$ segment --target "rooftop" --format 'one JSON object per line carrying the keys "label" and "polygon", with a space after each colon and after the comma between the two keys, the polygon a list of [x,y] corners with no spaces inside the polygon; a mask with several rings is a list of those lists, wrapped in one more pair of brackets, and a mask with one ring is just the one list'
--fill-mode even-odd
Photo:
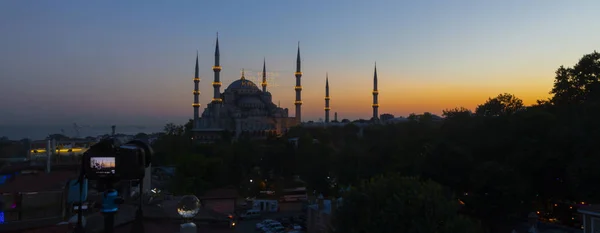
{"label": "rooftop", "polygon": [[10,181],[0,187],[0,193],[9,193],[28,192],[51,191],[62,190],[66,184],[68,180],[72,179],[77,177],[78,173],[75,171],[53,171],[49,173],[39,171],[38,173],[30,174],[21,174],[17,175],[13,181]]}
{"label": "rooftop", "polygon": [[594,205],[582,205],[578,207],[578,212],[584,214],[595,215],[600,216],[600,205],[598,204]]}
{"label": "rooftop", "polygon": [[199,197],[199,199],[237,199],[238,197],[238,193],[236,189],[232,188],[222,188],[220,189],[215,189],[207,191],[202,197]]}

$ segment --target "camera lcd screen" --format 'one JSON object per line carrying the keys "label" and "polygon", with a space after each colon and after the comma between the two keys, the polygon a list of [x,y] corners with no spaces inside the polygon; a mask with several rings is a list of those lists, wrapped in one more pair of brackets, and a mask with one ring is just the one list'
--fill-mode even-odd
{"label": "camera lcd screen", "polygon": [[115,161],[115,157],[91,157],[90,160],[90,165],[92,169],[97,174],[115,175],[115,169],[116,165]]}

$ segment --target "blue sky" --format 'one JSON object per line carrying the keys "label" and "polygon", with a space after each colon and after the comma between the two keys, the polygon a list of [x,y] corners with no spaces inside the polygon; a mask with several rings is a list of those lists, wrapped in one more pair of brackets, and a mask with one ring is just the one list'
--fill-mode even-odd
{"label": "blue sky", "polygon": [[556,69],[561,65],[572,66],[582,55],[599,49],[600,33],[597,12],[600,7],[600,1],[484,1],[311,1],[81,1],[21,0],[0,2],[0,124],[63,124],[75,122],[82,124],[162,124],[168,122],[183,122],[192,116],[193,65],[197,49],[200,55],[202,106],[212,98],[212,62],[216,32],[220,37],[223,90],[229,83],[238,78],[242,67],[250,72],[261,70],[264,56],[269,71],[273,72],[270,90],[283,107],[293,108],[293,90],[296,44],[300,40],[303,60],[303,116],[308,120],[322,119],[325,71],[330,75],[332,112],[338,112],[340,118],[369,118],[373,65],[376,60],[378,65],[381,112],[399,115],[428,111],[438,114],[442,109],[460,106],[471,108],[502,92],[512,93],[530,103],[548,96]]}

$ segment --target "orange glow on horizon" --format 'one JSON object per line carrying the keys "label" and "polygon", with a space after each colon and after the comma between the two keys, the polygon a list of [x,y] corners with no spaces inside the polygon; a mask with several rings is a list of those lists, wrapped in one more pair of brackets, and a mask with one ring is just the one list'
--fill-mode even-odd
{"label": "orange glow on horizon", "polygon": [[[488,98],[492,98],[502,93],[509,93],[514,95],[523,100],[525,105],[535,104],[537,100],[546,99],[551,96],[546,88],[532,88],[520,86],[506,87],[460,87],[460,84],[453,87],[449,85],[443,87],[430,86],[422,85],[414,85],[409,88],[397,88],[396,93],[391,93],[385,90],[380,90],[379,99],[379,114],[389,113],[399,116],[406,116],[411,113],[417,113],[430,112],[434,114],[441,114],[442,110],[457,107],[464,107],[473,110],[479,105],[485,103]],[[372,96],[368,93],[359,95],[352,91],[345,91],[339,91],[336,97],[331,99],[331,111],[337,112],[341,115],[353,115],[370,116],[372,109]],[[320,98],[310,98],[304,98],[305,104],[303,110],[305,116],[316,116],[321,117],[324,113],[322,109],[324,106],[324,101]]]}

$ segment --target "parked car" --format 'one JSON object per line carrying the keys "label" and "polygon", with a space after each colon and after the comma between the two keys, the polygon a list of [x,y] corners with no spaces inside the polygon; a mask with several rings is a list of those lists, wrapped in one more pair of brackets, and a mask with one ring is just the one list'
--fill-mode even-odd
{"label": "parked car", "polygon": [[256,218],[260,217],[261,214],[260,211],[256,210],[248,210],[246,211],[240,215],[240,219],[247,219]]}
{"label": "parked car", "polygon": [[276,229],[283,228],[285,232],[285,228],[278,222],[276,221],[264,225],[261,229],[262,232],[267,233],[274,233],[276,232],[279,233],[276,231],[273,230]]}
{"label": "parked car", "polygon": [[256,228],[254,229],[258,230],[262,229],[265,226],[271,223],[277,222],[274,220],[270,219],[266,219],[256,224]]}
{"label": "parked car", "polygon": [[295,230],[299,231],[303,229],[302,226],[301,226],[297,224],[292,224],[290,227],[290,228],[293,232]]}
{"label": "parked car", "polygon": [[277,225],[279,226],[275,226],[271,228],[269,232],[272,233],[282,233],[286,232],[285,226],[284,228],[282,225]]}

